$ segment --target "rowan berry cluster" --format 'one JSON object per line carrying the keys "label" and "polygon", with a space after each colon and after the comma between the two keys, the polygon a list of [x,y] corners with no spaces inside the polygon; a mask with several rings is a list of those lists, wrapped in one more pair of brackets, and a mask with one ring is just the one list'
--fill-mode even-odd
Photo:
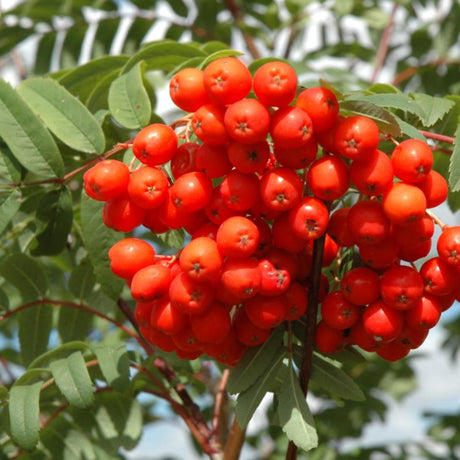
{"label": "rowan berry cluster", "polygon": [[141,165],[131,169],[120,160],[106,159],[84,173],[84,188],[90,197],[104,202],[103,223],[117,231],[130,232],[142,225],[156,234],[184,228],[191,239],[175,256],[158,256],[150,243],[138,238],[124,238],[108,252],[114,274],[126,280],[136,301],[135,315],[145,338],[163,350],[176,352],[182,358],[193,359],[204,353],[233,366],[248,347],[262,344],[276,325],[301,318],[307,310],[314,240],[324,236],[323,267],[338,267],[347,250],[359,255],[360,263],[334,282],[336,288],[329,292],[329,278],[322,276],[320,316],[316,331],[316,345],[321,352],[334,352],[351,343],[390,360],[399,359],[421,344],[440,316],[460,295],[460,227],[446,227],[438,241],[439,256],[427,260],[418,271],[413,262],[428,255],[434,230],[433,219],[426,210],[447,200],[447,182],[433,168],[433,155],[428,143],[414,139],[404,140],[388,154],[378,149],[383,135],[371,117],[339,115],[339,103],[333,92],[321,86],[298,91],[297,74],[291,66],[281,61],[268,62],[257,69],[253,75],[240,60],[230,57],[213,61],[203,70],[188,68],[179,71],[170,81],[170,95],[176,106],[191,113],[173,127],[157,123],[142,129],[133,140],[132,151]]}

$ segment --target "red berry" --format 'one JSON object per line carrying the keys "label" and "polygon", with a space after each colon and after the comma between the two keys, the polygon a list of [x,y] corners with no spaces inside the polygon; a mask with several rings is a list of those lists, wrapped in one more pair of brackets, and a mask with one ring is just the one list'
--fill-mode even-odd
{"label": "red berry", "polygon": [[164,164],[172,159],[178,147],[178,139],[174,130],[169,126],[159,123],[155,123],[143,128],[136,136],[133,142],[132,149],[134,154],[138,160],[149,166],[154,166]]}

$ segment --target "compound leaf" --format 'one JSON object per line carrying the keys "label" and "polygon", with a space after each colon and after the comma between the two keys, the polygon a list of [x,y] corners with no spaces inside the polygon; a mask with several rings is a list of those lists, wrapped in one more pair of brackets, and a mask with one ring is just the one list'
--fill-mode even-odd
{"label": "compound leaf", "polygon": [[304,395],[300,387],[299,381],[291,363],[290,363],[287,377],[283,381],[279,395],[278,412],[281,426],[287,437],[303,450],[308,451],[318,446],[318,436],[314,424],[313,417],[308,406]]}
{"label": "compound leaf", "polygon": [[57,190],[53,190],[42,197],[38,205],[36,216],[37,227],[41,229],[36,238],[36,246],[30,251],[34,255],[53,255],[57,254],[63,250],[67,243],[68,235],[71,230],[73,219],[72,200],[72,196],[68,187],[64,186]]}
{"label": "compound leaf", "polygon": [[381,131],[396,137],[401,136],[401,130],[397,120],[389,111],[384,109],[373,103],[359,100],[348,100],[341,103],[341,108],[352,113],[352,114],[365,116],[373,119]]}
{"label": "compound leaf", "polygon": [[96,356],[103,374],[106,379],[108,384],[116,390],[123,391],[129,384],[129,360],[126,348],[122,342],[116,345],[109,345],[99,344],[92,347],[92,349]]}
{"label": "compound leaf", "polygon": [[430,127],[435,124],[438,120],[442,119],[450,109],[454,106],[454,102],[446,98],[436,97],[431,96],[426,94],[416,93],[412,95],[417,104],[421,107],[423,111],[423,115],[421,118],[422,122],[425,127]]}
{"label": "compound leaf", "polygon": [[40,381],[30,385],[13,385],[10,391],[9,406],[10,426],[12,435],[18,445],[24,449],[33,449],[36,445],[39,439],[39,399],[41,387],[44,382]]}
{"label": "compound leaf", "polygon": [[59,177],[64,174],[64,166],[63,161],[54,139],[41,121],[13,88],[3,80],[0,80],[0,136],[5,142],[17,160],[27,169],[39,176],[50,178]]}
{"label": "compound leaf", "polygon": [[227,389],[232,395],[244,391],[254,384],[257,379],[266,371],[274,357],[279,353],[279,350],[282,346],[282,339],[284,331],[283,327],[279,327],[273,331],[270,337],[265,343],[258,347],[250,348],[240,360],[236,366],[231,370],[227,385]]}
{"label": "compound leaf", "polygon": [[8,192],[0,192],[0,234],[4,231],[18,211],[20,207],[21,191],[16,188]]}
{"label": "compound leaf", "polygon": [[453,192],[460,191],[460,124],[456,131],[454,141],[453,152],[450,159],[449,168],[449,184]]}
{"label": "compound leaf", "polygon": [[19,290],[24,300],[34,300],[43,297],[47,289],[47,280],[44,272],[44,268],[36,260],[25,254],[19,253],[15,253],[5,258],[0,265],[0,275]]}
{"label": "compound leaf", "polygon": [[333,395],[341,398],[358,401],[363,401],[365,397],[362,391],[349,375],[339,368],[319,356],[315,354],[313,358],[311,379],[323,389],[329,392]]}
{"label": "compound leaf", "polygon": [[81,202],[81,223],[84,243],[88,252],[88,256],[93,267],[96,279],[101,285],[102,290],[110,297],[116,299],[118,298],[123,287],[123,281],[115,277],[110,270],[110,263],[108,255],[109,250],[120,238],[112,230],[107,228],[104,224],[101,217],[103,203],[91,199],[84,193],[82,193]]}
{"label": "compound leaf", "polygon": [[56,383],[62,393],[71,404],[77,407],[82,408],[88,407],[93,404],[94,396],[92,384],[84,358],[80,351],[75,351],[65,358],[56,360],[50,363],[50,368]]}
{"label": "compound leaf", "polygon": [[38,77],[25,80],[18,88],[19,92],[45,124],[63,143],[76,150],[88,153],[102,153],[106,144],[104,134],[96,119],[80,101],[56,81],[48,77]]}
{"label": "compound leaf", "polygon": [[108,95],[109,110],[116,121],[122,125],[130,129],[138,129],[147,125],[150,119],[152,109],[149,97],[143,83],[142,75],[144,66],[142,62],[138,62],[135,66],[112,82]]}
{"label": "compound leaf", "polygon": [[236,404],[235,411],[238,423],[241,428],[245,428],[251,419],[255,411],[265,395],[272,385],[274,380],[280,371],[280,367],[285,356],[285,350],[279,348],[273,358],[270,362],[268,367],[262,375],[247,389],[239,394]]}
{"label": "compound leaf", "polygon": [[18,332],[21,349],[21,353],[24,363],[28,364],[38,356],[46,351],[52,327],[52,307],[49,305],[37,305],[20,312],[18,316],[19,328]]}

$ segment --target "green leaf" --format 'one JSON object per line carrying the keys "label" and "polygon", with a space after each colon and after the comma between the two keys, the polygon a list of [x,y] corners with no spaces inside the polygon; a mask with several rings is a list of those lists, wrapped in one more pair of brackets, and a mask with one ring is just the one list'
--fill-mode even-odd
{"label": "green leaf", "polygon": [[454,193],[455,192],[460,191],[460,124],[459,124],[456,131],[454,141],[453,152],[450,158],[449,169],[449,185]]}
{"label": "green leaf", "polygon": [[293,441],[299,448],[308,451],[318,446],[318,438],[314,423],[313,417],[307,404],[304,394],[303,394],[296,374],[290,362],[288,377],[283,381],[279,395],[278,413],[281,425],[289,440]]}
{"label": "green leaf", "polygon": [[422,135],[420,131],[411,124],[406,122],[396,115],[394,115],[400,126],[403,133],[411,138],[418,139],[426,142],[426,138]]}
{"label": "green leaf", "polygon": [[13,385],[10,391],[9,410],[11,434],[20,447],[24,449],[33,449],[39,441],[39,402],[40,390],[43,382],[39,381],[31,385]]}
{"label": "green leaf", "polygon": [[116,121],[120,124],[130,129],[138,129],[147,125],[150,120],[152,109],[148,94],[144,86],[142,76],[145,65],[141,61],[127,72],[121,75],[115,80],[111,84],[108,97],[109,110]]}
{"label": "green leaf", "polygon": [[74,308],[70,308],[62,306],[59,311],[58,330],[60,336],[63,342],[67,342],[79,340],[85,340],[93,324],[94,316],[92,313]]}
{"label": "green leaf", "polygon": [[169,0],[168,3],[177,15],[184,17],[187,17],[188,13],[188,9],[187,4],[183,1],[185,0]]}
{"label": "green leaf", "polygon": [[13,26],[7,27],[4,23],[0,29],[0,55],[4,56],[8,52],[33,33],[33,29],[29,28],[29,30],[19,26]]}
{"label": "green leaf", "polygon": [[35,58],[34,69],[34,74],[41,75],[49,72],[51,67],[51,62],[56,39],[57,35],[57,32],[47,32],[40,38]]}
{"label": "green leaf", "polygon": [[0,385],[0,405],[2,405],[9,400],[9,393],[8,388],[3,385]]}
{"label": "green leaf", "polygon": [[338,16],[344,16],[351,13],[353,9],[354,5],[354,1],[352,0],[342,0],[342,1],[334,3],[334,9]]}
{"label": "green leaf", "polygon": [[101,215],[102,213],[103,203],[91,199],[83,192],[81,198],[81,223],[84,243],[88,252],[88,256],[93,267],[96,279],[101,285],[102,290],[110,297],[114,299],[118,299],[124,284],[122,280],[114,276],[110,269],[110,261],[108,255],[109,250],[121,237],[104,225]]}
{"label": "green leaf", "polygon": [[19,328],[18,332],[22,358],[26,365],[32,362],[38,356],[46,351],[52,327],[53,313],[53,308],[49,305],[37,305],[20,312],[18,315]]}
{"label": "green leaf", "polygon": [[417,115],[421,119],[424,117],[425,113],[423,109],[418,104],[418,103],[408,96],[402,93],[392,94],[385,93],[383,94],[373,94],[347,98],[347,100],[358,100],[372,103],[379,106],[399,110]]}
{"label": "green leaf", "polygon": [[95,416],[101,436],[108,440],[117,442],[120,445],[129,450],[135,447],[141,435],[143,423],[141,406],[137,400],[130,395],[122,394],[114,392],[104,392],[97,396],[95,411]]}
{"label": "green leaf", "polygon": [[163,253],[171,249],[179,249],[183,247],[185,239],[185,233],[183,229],[178,229],[176,230],[171,230],[167,232],[160,234],[156,234],[152,233],[151,239],[155,244],[159,245]]}
{"label": "green leaf", "polygon": [[238,423],[241,428],[245,428],[251,419],[255,411],[265,395],[272,385],[280,370],[280,367],[285,356],[285,350],[279,348],[273,358],[270,362],[268,367],[262,375],[247,389],[239,394],[236,404],[235,413]]}
{"label": "green leaf", "polygon": [[351,377],[338,367],[335,366],[318,355],[314,354],[313,358],[311,379],[324,390],[337,397],[357,401],[361,401],[365,400],[365,396],[361,390]]}
{"label": "green leaf", "polygon": [[128,386],[130,381],[129,368],[129,360],[126,348],[122,342],[116,345],[106,345],[102,344],[94,345],[92,349],[96,356],[103,374],[107,381],[108,385],[119,391],[123,391]]}
{"label": "green leaf", "polygon": [[72,225],[73,220],[72,197],[71,193],[66,185],[57,190],[52,191],[43,196],[39,203],[36,214],[36,221],[39,233],[36,238],[36,246],[32,248],[31,255],[54,255],[59,253],[65,248]]}
{"label": "green leaf", "polygon": [[97,83],[108,74],[115,70],[121,70],[129,58],[125,55],[120,55],[118,56],[106,56],[102,58],[93,60],[66,73],[58,78],[59,83],[74,95],[80,98],[81,102],[85,102]]}
{"label": "green leaf", "polygon": [[67,420],[63,413],[50,422],[43,431],[41,435],[41,440],[51,455],[54,460],[78,460],[82,459],[89,460],[96,460],[97,458],[90,439],[78,430],[79,427]]}
{"label": "green leaf", "polygon": [[85,300],[89,297],[93,290],[95,282],[95,279],[92,266],[87,260],[83,260],[81,264],[74,268],[70,276],[69,281],[69,290],[80,302]]}
{"label": "green leaf", "polygon": [[0,192],[0,233],[1,235],[18,211],[20,207],[21,193],[20,189],[16,188],[10,191]]}
{"label": "green leaf", "polygon": [[68,146],[76,150],[88,153],[102,153],[105,146],[105,139],[104,134],[97,121],[84,105],[61,85],[53,79],[46,77],[38,77],[25,80],[18,88],[18,92],[22,95],[32,109],[36,113],[55,136]]}
{"label": "green leaf", "polygon": [[12,154],[9,149],[4,146],[0,146],[0,177],[8,180],[12,183],[18,183],[21,179],[22,173],[20,164]]}
{"label": "green leaf", "polygon": [[97,29],[94,40],[91,53],[93,58],[99,58],[106,55],[109,55],[112,44],[118,30],[121,22],[121,18],[106,18],[106,19],[99,21],[97,25]]}
{"label": "green leaf", "polygon": [[224,50],[219,50],[214,52],[208,56],[204,59],[199,67],[199,68],[203,69],[210,63],[215,60],[226,57],[243,55],[244,53],[230,49],[222,49]]}
{"label": "green leaf", "polygon": [[258,347],[251,347],[240,360],[236,366],[231,369],[227,385],[227,390],[232,394],[239,393],[247,389],[267,370],[274,356],[276,356],[282,346],[282,339],[285,329],[281,326],[274,330],[269,338],[265,343]]}
{"label": "green leaf", "polygon": [[62,393],[71,405],[81,408],[89,407],[94,402],[94,396],[92,384],[84,358],[80,351],[75,351],[66,358],[55,360],[50,363],[50,368],[56,383]]}
{"label": "green leaf", "polygon": [[0,264],[0,275],[19,290],[24,300],[35,300],[44,296],[47,289],[47,281],[44,269],[36,260],[22,253],[16,253],[5,258]]}
{"label": "green leaf", "polygon": [[137,17],[132,23],[127,34],[125,42],[123,46],[122,52],[125,54],[132,55],[136,53],[141,46],[141,42],[145,37],[154,24],[151,18],[145,18]]}
{"label": "green leaf", "polygon": [[148,70],[161,70],[170,71],[187,59],[194,57],[205,57],[206,53],[195,46],[191,44],[180,43],[170,40],[162,40],[147,45],[143,47],[129,59],[124,68],[122,73],[126,73],[140,61],[145,61]]}
{"label": "green leaf", "polygon": [[29,366],[29,369],[38,367],[43,368],[50,365],[51,362],[57,359],[65,358],[75,351],[84,351],[88,350],[88,346],[85,342],[79,341],[74,341],[72,342],[65,343],[56,348],[50,350],[37,357]]}
{"label": "green leaf", "polygon": [[454,102],[448,99],[439,97],[435,97],[425,94],[415,93],[411,95],[417,103],[422,109],[424,113],[421,119],[425,127],[430,127],[435,124],[438,120],[442,119],[450,109],[454,106]]}
{"label": "green leaf", "polygon": [[355,115],[359,115],[366,116],[374,120],[380,130],[393,136],[398,137],[401,135],[401,130],[395,117],[388,111],[370,102],[358,100],[346,100],[341,103],[341,108]]}
{"label": "green leaf", "polygon": [[56,144],[51,135],[40,120],[12,87],[4,81],[0,79],[0,136],[6,143],[17,160],[27,169],[39,176],[50,178],[63,176],[64,172],[64,165]]}
{"label": "green leaf", "polygon": [[[94,86],[92,90],[87,99],[86,103],[89,109],[93,112],[102,109],[108,109],[108,96],[111,84],[119,75],[119,69],[117,69],[107,74],[97,82]],[[99,124],[102,125],[102,124],[99,119]]]}

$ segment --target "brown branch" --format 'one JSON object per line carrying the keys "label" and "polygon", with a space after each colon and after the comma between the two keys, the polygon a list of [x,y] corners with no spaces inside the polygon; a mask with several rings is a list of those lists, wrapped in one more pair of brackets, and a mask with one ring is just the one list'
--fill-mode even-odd
{"label": "brown branch", "polygon": [[374,83],[377,79],[377,77],[383,66],[385,62],[388,52],[389,47],[389,43],[394,26],[396,12],[398,7],[398,3],[394,3],[390,16],[389,22],[383,31],[377,52],[376,62],[371,78],[371,82]]}
{"label": "brown branch", "polygon": [[[319,302],[319,297],[321,282],[322,261],[324,249],[325,233],[322,236],[314,241],[313,250],[312,272],[310,280],[310,285],[308,299],[308,308],[306,314],[306,327],[303,348],[303,354],[299,378],[301,389],[306,398],[312,367],[313,351],[315,340],[315,335]],[[286,460],[295,460],[297,457],[297,446],[290,440],[286,454]]]}
{"label": "brown branch", "polygon": [[213,454],[220,451],[220,446],[213,433],[208,426],[199,408],[191,398],[184,384],[180,382],[174,370],[163,357],[156,357],[153,363],[156,368],[162,373],[180,398],[187,412],[192,417],[190,418],[194,428],[201,437],[206,440],[205,445],[202,445],[204,451],[209,455]]}
{"label": "brown branch", "polygon": [[116,320],[96,310],[84,305],[72,302],[56,300],[45,298],[33,301],[32,301],[22,305],[12,310],[10,310],[0,315],[0,322],[26,309],[40,305],[48,305],[66,307],[74,308],[91,313],[102,318],[118,327],[131,337],[135,339],[142,347],[143,345],[141,338],[134,332]]}
{"label": "brown branch", "polygon": [[239,426],[235,416],[230,432],[227,442],[225,446],[224,455],[224,460],[238,460],[245,440],[246,429],[243,429]]}
{"label": "brown branch", "polygon": [[212,428],[215,435],[224,443],[227,433],[221,431],[222,425],[222,421],[227,414],[224,413],[224,408],[228,398],[226,388],[227,383],[229,376],[229,370],[227,367],[223,372],[217,390],[215,397],[215,402],[213,414]]}
{"label": "brown branch", "polygon": [[231,13],[234,19],[235,26],[240,29],[247,47],[253,58],[254,59],[258,59],[262,57],[262,56],[256,45],[253,37],[248,33],[242,30],[240,26],[244,25],[244,19],[242,14],[240,10],[234,0],[226,0],[227,7]]}
{"label": "brown branch", "polygon": [[[123,144],[117,144],[116,146],[100,155],[84,163],[83,165],[68,173],[61,178],[54,178],[34,181],[28,182],[23,182],[10,184],[10,186],[15,187],[21,187],[38,185],[51,184],[63,184],[71,180],[77,175],[92,166],[112,156],[125,150],[124,142]],[[133,141],[132,138],[128,143]]]}
{"label": "brown branch", "polygon": [[460,63],[460,60],[451,60],[443,58],[439,58],[428,63],[422,65],[416,66],[412,66],[398,73],[393,79],[392,84],[396,86],[397,85],[409,79],[420,71],[426,69],[433,67],[437,67],[441,65],[455,65]]}

